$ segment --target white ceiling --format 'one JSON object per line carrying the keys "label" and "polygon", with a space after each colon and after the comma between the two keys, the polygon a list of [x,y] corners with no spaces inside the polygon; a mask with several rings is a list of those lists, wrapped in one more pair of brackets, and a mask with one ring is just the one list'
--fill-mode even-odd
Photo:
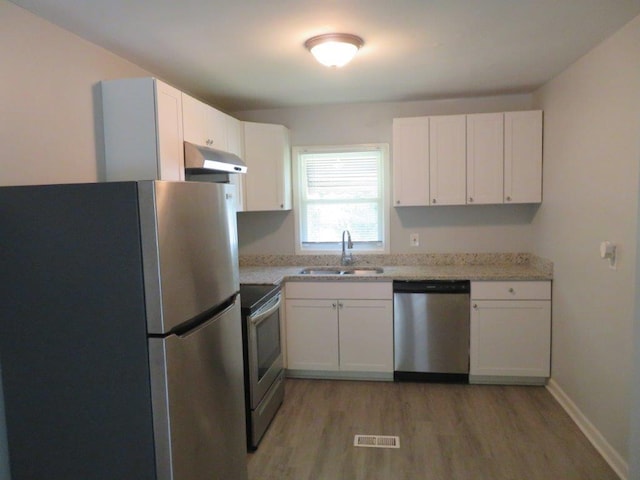
{"label": "white ceiling", "polygon": [[[178,0],[11,0],[17,4],[50,21],[145,68],[175,86],[228,111],[318,104],[415,100],[529,92],[546,82],[640,13],[640,0]],[[366,43],[352,63],[341,69],[328,69],[317,63],[302,45],[311,36],[330,32],[347,32],[361,36]]]}

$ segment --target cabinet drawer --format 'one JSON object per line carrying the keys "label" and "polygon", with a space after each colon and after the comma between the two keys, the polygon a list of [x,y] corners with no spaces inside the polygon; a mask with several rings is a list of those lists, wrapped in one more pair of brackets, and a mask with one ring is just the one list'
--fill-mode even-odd
{"label": "cabinet drawer", "polygon": [[287,282],[285,288],[285,295],[287,299],[293,298],[306,299],[375,299],[377,300],[392,299],[392,282],[357,282],[343,281],[341,282]]}
{"label": "cabinet drawer", "polygon": [[471,282],[471,300],[551,300],[551,281],[489,281],[485,282],[482,281],[478,282]]}

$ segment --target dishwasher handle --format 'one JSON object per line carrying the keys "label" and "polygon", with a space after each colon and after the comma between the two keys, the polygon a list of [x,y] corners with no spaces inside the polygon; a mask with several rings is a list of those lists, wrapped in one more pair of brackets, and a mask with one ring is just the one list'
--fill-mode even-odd
{"label": "dishwasher handle", "polygon": [[393,282],[393,293],[412,293],[421,294],[430,293],[461,294],[470,293],[470,281],[466,280],[431,280],[425,281],[403,280],[397,280]]}

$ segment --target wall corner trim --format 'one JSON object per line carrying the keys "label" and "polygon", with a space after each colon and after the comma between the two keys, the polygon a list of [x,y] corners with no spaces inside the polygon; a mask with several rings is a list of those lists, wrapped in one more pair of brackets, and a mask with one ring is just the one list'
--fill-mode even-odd
{"label": "wall corner trim", "polygon": [[558,383],[552,378],[549,381],[546,388],[581,430],[596,449],[619,477],[622,480],[629,480],[629,465],[613,447],[609,443],[600,432],[589,420],[571,399],[562,389]]}

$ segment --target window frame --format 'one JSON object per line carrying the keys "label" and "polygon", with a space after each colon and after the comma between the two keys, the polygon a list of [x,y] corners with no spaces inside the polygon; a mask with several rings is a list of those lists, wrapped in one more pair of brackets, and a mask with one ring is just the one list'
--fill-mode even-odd
{"label": "window frame", "polygon": [[341,252],[341,237],[334,242],[329,242],[316,244],[315,248],[303,247],[301,240],[302,219],[302,194],[301,190],[302,180],[301,155],[311,153],[336,153],[380,150],[382,161],[381,180],[382,184],[380,205],[381,209],[381,217],[382,245],[378,247],[372,246],[365,248],[354,239],[354,247],[351,251],[355,255],[366,254],[388,254],[390,250],[389,217],[390,177],[389,144],[383,143],[368,144],[335,145],[327,146],[292,146],[292,154],[294,207],[295,255],[334,255]]}

